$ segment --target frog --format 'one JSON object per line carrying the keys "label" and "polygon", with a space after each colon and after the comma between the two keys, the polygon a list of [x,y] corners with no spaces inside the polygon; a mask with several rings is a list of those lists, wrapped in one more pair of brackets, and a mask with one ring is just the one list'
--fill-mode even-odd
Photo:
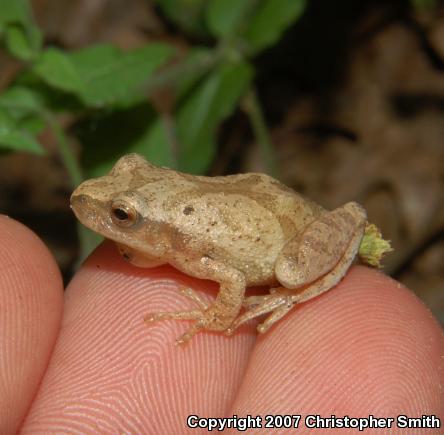
{"label": "frog", "polygon": [[[195,308],[183,311],[148,313],[144,318],[147,324],[167,320],[187,320],[192,322],[187,331],[177,339],[176,344],[188,343],[198,332],[215,331],[231,335],[242,324],[265,313],[269,315],[257,328],[260,333],[264,333],[291,310],[293,306],[313,298],[334,287],[344,276],[356,257],[368,218],[363,207],[355,202],[349,202],[330,211],[301,195],[272,177],[262,173],[247,173],[214,177],[189,174],[151,163],[139,154],[131,153],[120,158],[107,175],[83,181],[72,193],[70,203],[74,214],[83,225],[116,243],[122,257],[135,266],[149,268],[167,264],[192,277],[211,280],[219,284],[219,290],[211,304],[191,288],[185,288],[180,292],[192,302]],[[266,286],[270,288],[269,294],[246,297],[246,289],[253,286]]]}

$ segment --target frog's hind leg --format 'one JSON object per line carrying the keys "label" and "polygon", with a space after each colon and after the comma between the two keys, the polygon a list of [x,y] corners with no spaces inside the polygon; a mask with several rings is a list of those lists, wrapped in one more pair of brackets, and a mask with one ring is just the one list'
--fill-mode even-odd
{"label": "frog's hind leg", "polygon": [[350,202],[334,210],[321,214],[317,219],[310,223],[303,232],[289,240],[283,248],[276,260],[275,269],[276,276],[281,285],[288,289],[295,289],[313,282],[331,271],[343,256],[351,244],[353,238],[356,234],[360,241],[362,237],[366,221],[366,212],[358,203]]}
{"label": "frog's hind leg", "polygon": [[342,256],[336,264],[330,271],[295,294],[295,290],[290,290],[284,287],[280,287],[272,290],[270,295],[262,296],[253,296],[245,299],[244,306],[248,310],[236,319],[226,333],[231,334],[238,327],[242,324],[260,315],[272,312],[263,323],[258,326],[258,331],[262,333],[267,331],[272,325],[283,317],[290,311],[294,304],[301,303],[317,296],[335,286],[343,277],[352,263],[358,251],[361,240],[363,235],[365,223],[365,217],[358,219],[353,230],[349,232],[349,242],[345,249]]}

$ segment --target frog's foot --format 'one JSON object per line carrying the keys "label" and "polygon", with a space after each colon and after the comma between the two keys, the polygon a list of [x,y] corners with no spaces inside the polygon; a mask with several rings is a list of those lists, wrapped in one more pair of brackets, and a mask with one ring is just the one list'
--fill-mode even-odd
{"label": "frog's foot", "polygon": [[292,295],[288,294],[288,289],[282,288],[282,291],[277,291],[280,289],[274,289],[270,290],[271,294],[263,296],[253,296],[246,298],[243,305],[247,308],[246,312],[238,317],[227,330],[226,334],[230,335],[242,324],[261,315],[273,312],[262,324],[258,325],[257,330],[262,333],[266,332],[272,325],[274,323],[283,317],[293,307],[294,303],[292,299]]}
{"label": "frog's foot", "polygon": [[[199,320],[203,313],[199,310],[189,310],[191,311],[173,312],[163,312],[147,314],[144,319],[145,323],[149,324],[152,323],[164,320]],[[184,334],[177,340],[176,339],[176,344],[182,344],[190,340],[201,328],[197,325],[198,321],[196,324],[192,326],[192,328]]]}
{"label": "frog's foot", "polygon": [[182,288],[180,291],[182,295],[189,299],[193,302],[202,310],[207,310],[208,308],[209,307],[207,303],[197,292],[190,288]]}
{"label": "frog's foot", "polygon": [[205,300],[201,298],[199,294],[190,288],[184,288],[180,290],[184,296],[193,301],[198,307],[198,309],[185,311],[173,312],[168,312],[150,313],[145,316],[144,321],[148,324],[164,320],[194,320],[196,321],[187,332],[176,340],[177,345],[183,344],[189,341],[192,337],[203,329],[211,329],[211,324],[213,320],[212,316],[208,312],[209,307]]}

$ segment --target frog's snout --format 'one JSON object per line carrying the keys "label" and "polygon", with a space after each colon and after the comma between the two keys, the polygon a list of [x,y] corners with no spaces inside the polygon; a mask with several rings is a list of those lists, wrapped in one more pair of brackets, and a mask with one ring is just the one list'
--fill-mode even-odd
{"label": "frog's snout", "polygon": [[76,194],[76,191],[74,191],[70,199],[70,205],[71,209],[75,212],[75,211],[85,207],[85,205],[86,207],[88,202],[88,198],[86,195],[82,194]]}
{"label": "frog's snout", "polygon": [[85,204],[86,200],[85,195],[75,195],[75,192],[71,195],[70,200],[70,207],[73,212],[78,219],[81,220],[81,212],[85,207],[84,203]]}

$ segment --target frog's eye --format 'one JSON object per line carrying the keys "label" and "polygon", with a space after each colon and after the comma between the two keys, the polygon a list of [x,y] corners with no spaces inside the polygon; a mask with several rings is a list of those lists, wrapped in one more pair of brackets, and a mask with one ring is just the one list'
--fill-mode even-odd
{"label": "frog's eye", "polygon": [[133,206],[129,204],[122,201],[114,201],[111,205],[111,217],[114,223],[119,226],[124,227],[130,227],[137,223],[139,218],[139,214]]}

